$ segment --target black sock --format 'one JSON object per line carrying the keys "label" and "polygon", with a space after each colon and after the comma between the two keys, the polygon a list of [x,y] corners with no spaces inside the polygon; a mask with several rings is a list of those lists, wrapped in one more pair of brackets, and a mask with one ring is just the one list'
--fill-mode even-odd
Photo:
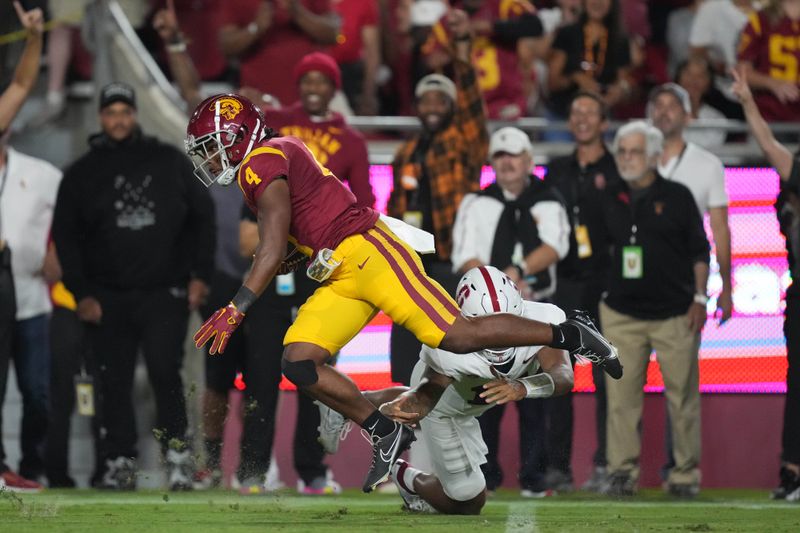
{"label": "black sock", "polygon": [[579,348],[581,345],[581,337],[577,327],[571,324],[562,323],[558,325],[554,324],[551,324],[553,340],[548,346],[558,349],[563,349],[569,351]]}
{"label": "black sock", "polygon": [[222,441],[221,439],[205,439],[205,447],[207,455],[206,462],[207,468],[213,470],[220,469]]}
{"label": "black sock", "polygon": [[373,413],[368,416],[361,425],[369,434],[371,439],[373,442],[393,432],[396,426],[396,423],[383,415],[376,409]]}

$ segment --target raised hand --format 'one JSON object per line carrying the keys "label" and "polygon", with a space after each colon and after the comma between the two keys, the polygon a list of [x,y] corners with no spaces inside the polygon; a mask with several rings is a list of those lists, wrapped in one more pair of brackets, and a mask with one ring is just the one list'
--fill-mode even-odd
{"label": "raised hand", "polygon": [[39,7],[28,11],[25,11],[20,2],[16,0],[13,3],[15,10],[22,26],[30,32],[39,35],[43,33],[44,29],[44,16],[42,11]]}
{"label": "raised hand", "polygon": [[180,32],[173,0],[167,0],[166,8],[158,11],[153,18],[153,26],[163,41],[167,43],[173,42]]}

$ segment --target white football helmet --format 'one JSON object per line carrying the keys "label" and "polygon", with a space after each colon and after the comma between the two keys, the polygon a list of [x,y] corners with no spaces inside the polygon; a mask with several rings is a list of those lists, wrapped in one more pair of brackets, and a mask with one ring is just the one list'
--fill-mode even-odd
{"label": "white football helmet", "polygon": [[[475,317],[500,313],[509,313],[521,316],[523,312],[523,301],[521,293],[514,282],[503,272],[493,266],[482,266],[471,269],[461,278],[456,291],[456,300],[461,309],[461,313],[466,317]],[[493,348],[476,352],[492,364],[503,364],[513,356],[514,348]]]}

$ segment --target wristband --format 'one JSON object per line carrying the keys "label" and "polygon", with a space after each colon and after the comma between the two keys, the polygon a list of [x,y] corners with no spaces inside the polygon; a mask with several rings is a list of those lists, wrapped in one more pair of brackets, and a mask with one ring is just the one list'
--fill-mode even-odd
{"label": "wristband", "polygon": [[709,299],[707,295],[700,293],[696,293],[693,298],[694,303],[696,303],[704,306],[708,304]]}
{"label": "wristband", "polygon": [[255,293],[245,286],[243,284],[231,301],[231,304],[241,313],[246,313],[248,308],[256,301],[257,297]]}
{"label": "wristband", "polygon": [[258,35],[259,28],[258,24],[256,22],[252,22],[246,27],[246,31],[250,34],[254,36]]}
{"label": "wristband", "polygon": [[550,374],[545,372],[522,378],[517,379],[526,389],[526,398],[545,398],[553,395],[555,388],[554,382]]}
{"label": "wristband", "polygon": [[167,51],[171,53],[181,53],[186,52],[187,48],[187,44],[183,41],[173,43],[166,45]]}

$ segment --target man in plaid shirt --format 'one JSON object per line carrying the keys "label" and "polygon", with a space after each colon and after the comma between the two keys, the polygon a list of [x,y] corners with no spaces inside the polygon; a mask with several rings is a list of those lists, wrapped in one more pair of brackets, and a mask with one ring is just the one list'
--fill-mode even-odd
{"label": "man in plaid shirt", "polygon": [[[436,253],[423,256],[423,263],[428,274],[452,294],[458,281],[452,270],[450,259],[452,244],[452,228],[460,202],[466,194],[479,190],[481,168],[487,159],[488,141],[484,104],[478,84],[476,72],[470,63],[471,34],[467,30],[469,23],[463,10],[451,10],[446,17],[452,34],[467,37],[454,40],[450,52],[454,55],[452,64],[455,83],[441,74],[431,74],[421,79],[415,89],[417,114],[422,124],[421,132],[400,147],[393,162],[394,186],[388,205],[388,215],[403,219],[407,223],[432,233],[436,242]],[[420,344],[414,336],[402,328],[393,325],[391,345],[392,380],[408,384],[415,361],[408,359],[408,353],[419,353]]]}

